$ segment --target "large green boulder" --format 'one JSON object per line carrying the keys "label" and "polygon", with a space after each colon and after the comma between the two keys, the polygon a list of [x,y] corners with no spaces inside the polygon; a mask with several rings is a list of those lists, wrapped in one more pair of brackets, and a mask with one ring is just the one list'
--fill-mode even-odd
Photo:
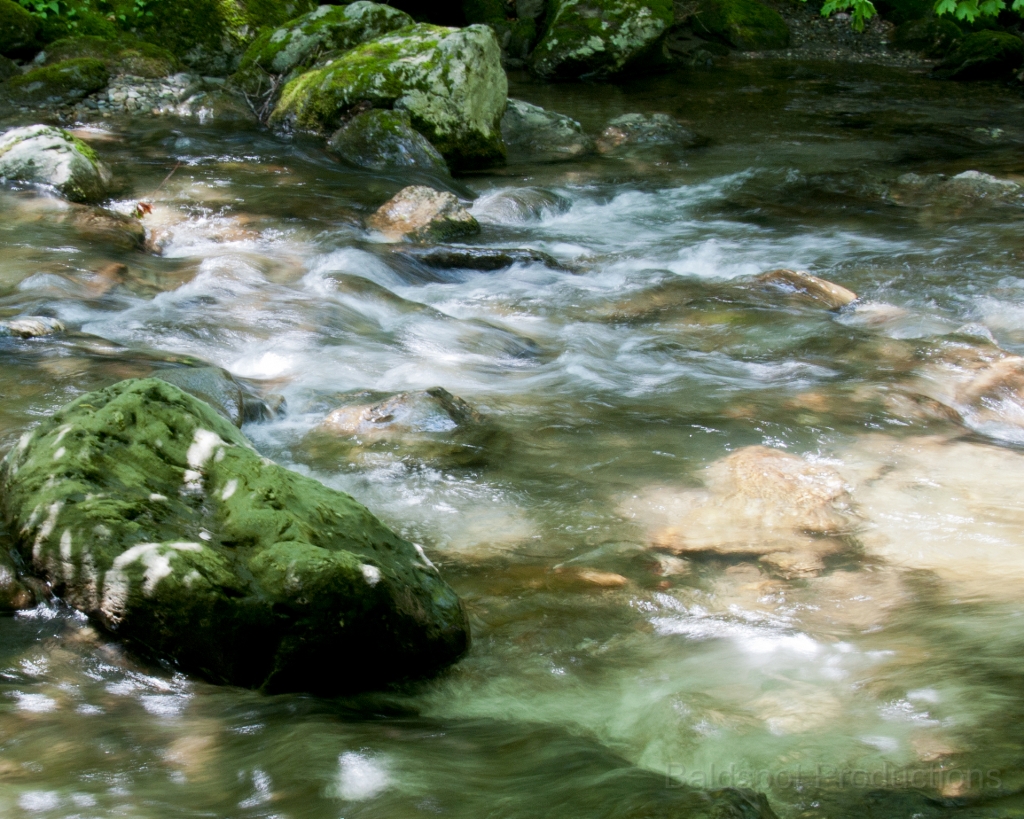
{"label": "large green boulder", "polygon": [[507,80],[501,64],[500,52],[493,30],[482,25],[453,29],[417,23],[350,50],[326,66],[308,72],[287,84],[270,119],[271,124],[327,134],[339,126],[345,114],[358,104],[369,103],[375,107],[397,109],[407,113],[414,128],[425,136],[453,167],[480,166],[504,159],[505,152],[499,125],[507,103]]}
{"label": "large green boulder", "polygon": [[750,51],[780,49],[789,46],[790,33],[787,25],[779,13],[755,0],[701,0],[697,11],[690,20],[697,34],[719,40],[739,50]]}
{"label": "large green boulder", "polygon": [[167,49],[192,69],[203,74],[220,76],[230,74],[238,68],[243,53],[265,27],[276,27],[316,8],[315,0],[151,0],[146,5],[146,12],[135,28],[139,37]]}
{"label": "large green boulder", "polygon": [[0,135],[0,177],[8,181],[49,186],[73,202],[87,202],[100,200],[107,194],[111,180],[111,173],[88,145],[62,129],[44,125],[34,125],[10,130]]}
{"label": "large green boulder", "polygon": [[964,81],[977,80],[996,80],[1008,78],[1024,64],[1024,41],[1017,35],[999,31],[981,31],[966,36],[957,48],[939,67],[935,74],[941,77]]}
{"label": "large green boulder", "polygon": [[259,457],[242,433],[205,403],[158,379],[132,379],[80,397],[24,436],[0,466],[0,505],[22,559],[61,596],[145,656],[166,661],[215,681],[274,691],[350,692],[430,673],[454,661],[466,650],[469,638],[466,615],[459,599],[417,547],[394,534],[351,497]]}
{"label": "large green boulder", "polygon": [[0,90],[0,98],[21,105],[46,105],[57,106],[74,102],[106,87],[110,78],[109,70],[103,61],[89,57],[82,57],[36,68],[9,80]]}
{"label": "large green boulder", "polygon": [[654,51],[658,43],[674,21],[673,3],[669,0],[551,0],[546,31],[530,57],[530,70],[544,79],[607,78],[623,72]]}
{"label": "large green boulder", "polygon": [[32,50],[38,31],[38,24],[35,18],[20,5],[12,0],[0,0],[0,55],[20,55]]}
{"label": "large green boulder", "polygon": [[264,31],[247,49],[232,81],[247,93],[257,94],[274,85],[276,77],[292,78],[295,72],[308,67],[325,55],[335,51],[346,51],[356,46],[413,23],[411,16],[389,6],[363,0],[343,6],[322,5],[315,10],[287,23],[281,27]]}
{"label": "large green boulder", "polygon": [[44,64],[50,65],[72,59],[89,58],[101,61],[110,72],[150,78],[165,77],[178,71],[181,67],[177,59],[167,50],[153,44],[125,39],[111,40],[96,36],[78,36],[58,40],[46,46]]}

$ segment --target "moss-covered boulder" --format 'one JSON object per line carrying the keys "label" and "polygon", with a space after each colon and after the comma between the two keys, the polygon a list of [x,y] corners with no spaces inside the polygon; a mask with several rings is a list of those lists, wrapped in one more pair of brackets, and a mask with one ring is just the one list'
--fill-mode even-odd
{"label": "moss-covered boulder", "polygon": [[502,134],[508,149],[509,162],[548,162],[574,159],[595,152],[595,141],[584,133],[579,122],[569,117],[520,100],[509,99],[508,107],[501,123]]}
{"label": "moss-covered boulder", "polygon": [[74,102],[106,87],[110,79],[110,73],[103,61],[93,58],[83,57],[33,69],[19,76],[11,78],[0,90],[0,97],[18,105],[62,105]]}
{"label": "moss-covered boulder", "polygon": [[11,56],[20,56],[33,50],[38,32],[38,24],[35,18],[19,4],[13,0],[0,0],[0,55]]}
{"label": "moss-covered boulder", "polygon": [[935,73],[941,77],[964,81],[979,80],[996,80],[1008,78],[1024,64],[1024,41],[1017,35],[999,31],[981,31],[966,36],[957,48],[939,67]]}
{"label": "moss-covered boulder", "polygon": [[654,51],[658,43],[673,23],[674,13],[672,0],[551,0],[546,31],[530,57],[530,70],[544,79],[606,78],[621,73]]}
{"label": "moss-covered boulder", "polygon": [[963,33],[959,27],[947,17],[927,17],[908,21],[898,26],[894,31],[892,37],[892,45],[899,50],[915,51],[932,58],[944,58],[963,40]]}
{"label": "moss-covered boulder", "polygon": [[444,159],[428,140],[413,129],[408,115],[401,111],[372,109],[361,113],[345,123],[329,140],[328,147],[344,161],[356,167],[385,172],[410,172],[448,180],[449,172]]}
{"label": "moss-covered boulder", "polygon": [[61,129],[44,125],[34,125],[10,130],[0,135],[0,178],[10,181],[50,186],[71,201],[80,202],[96,201],[105,197],[111,181],[111,173],[87,144]]}
{"label": "moss-covered boulder", "polygon": [[151,0],[146,5],[146,14],[135,29],[142,39],[164,47],[195,71],[208,75],[224,76],[237,70],[243,53],[265,27],[277,27],[316,8],[315,0]]}
{"label": "moss-covered boulder", "polygon": [[261,458],[238,429],[203,402],[162,381],[133,379],[83,396],[22,437],[0,467],[0,503],[22,559],[51,583],[55,592],[144,655],[169,661],[211,680],[267,690],[353,691],[430,673],[455,660],[467,647],[469,636],[463,605],[418,548],[394,534],[351,497]]}
{"label": "moss-covered boulder", "polygon": [[342,6],[322,5],[314,11],[293,20],[278,28],[265,30],[248,48],[242,58],[238,70],[232,79],[233,83],[249,94],[260,94],[274,86],[280,77],[291,79],[295,73],[314,64],[318,59],[331,52],[348,50],[360,44],[414,23],[409,15],[389,6],[364,0],[358,0],[348,5]]}
{"label": "moss-covered boulder", "polygon": [[44,65],[51,65],[73,59],[88,58],[98,60],[106,66],[109,72],[151,78],[165,77],[180,70],[182,64],[166,49],[145,42],[128,40],[110,40],[95,36],[80,36],[61,39],[49,44],[45,50]]}
{"label": "moss-covered boulder", "polygon": [[790,33],[787,25],[779,13],[754,0],[701,0],[698,10],[690,20],[697,34],[719,40],[739,50],[750,51],[768,50],[784,48],[789,45]]}
{"label": "moss-covered boulder", "polygon": [[413,124],[453,166],[485,165],[503,159],[505,152],[499,125],[507,103],[507,82],[494,32],[483,24],[455,30],[426,24],[415,24],[350,50],[326,66],[310,71],[287,84],[269,121],[273,124],[326,134],[338,127],[344,115],[358,104],[368,102],[375,107],[405,110]]}

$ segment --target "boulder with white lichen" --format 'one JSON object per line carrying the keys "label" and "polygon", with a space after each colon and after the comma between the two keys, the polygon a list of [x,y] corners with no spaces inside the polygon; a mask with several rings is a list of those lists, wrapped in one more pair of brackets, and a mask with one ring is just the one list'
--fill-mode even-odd
{"label": "boulder with white lichen", "polygon": [[351,692],[428,674],[454,661],[468,648],[468,626],[462,603],[418,547],[398,537],[351,497],[259,457],[242,433],[205,403],[158,379],[132,379],[80,397],[24,436],[0,466],[0,507],[22,560],[69,604],[84,612],[144,656],[168,662],[213,681],[277,691]]}

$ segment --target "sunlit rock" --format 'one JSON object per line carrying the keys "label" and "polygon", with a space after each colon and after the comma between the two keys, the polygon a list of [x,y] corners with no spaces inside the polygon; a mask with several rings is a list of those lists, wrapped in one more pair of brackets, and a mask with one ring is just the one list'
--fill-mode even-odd
{"label": "sunlit rock", "polygon": [[821,571],[823,557],[843,549],[842,537],[851,532],[855,523],[845,482],[834,467],[763,446],[744,447],[710,465],[704,473],[706,489],[651,489],[624,502],[623,513],[646,527],[653,546],[679,554],[706,552],[718,554],[746,554],[763,556],[784,575],[803,576]]}
{"label": "sunlit rock", "polygon": [[760,275],[755,279],[760,283],[773,286],[798,295],[812,302],[820,304],[831,310],[839,309],[857,300],[857,295],[848,289],[805,272],[787,269],[777,269]]}
{"label": "sunlit rock", "polygon": [[63,332],[66,328],[63,322],[57,319],[43,316],[26,316],[0,321],[0,337],[6,336],[25,339],[41,337]]}
{"label": "sunlit rock", "polygon": [[367,219],[367,226],[391,241],[405,240],[418,241],[445,241],[475,234],[480,230],[478,222],[462,205],[455,195],[423,186],[411,186],[403,189]]}
{"label": "sunlit rock", "polygon": [[584,133],[579,122],[566,116],[517,99],[509,99],[507,109],[501,121],[501,131],[508,150],[509,162],[548,162],[574,159],[595,152],[595,141]]}
{"label": "sunlit rock", "polygon": [[206,404],[161,380],[131,380],[82,396],[24,435],[1,465],[2,512],[24,560],[66,600],[145,655],[170,662],[215,681],[271,690],[352,691],[429,673],[455,660],[468,646],[468,630],[461,602],[414,546],[395,535],[352,498],[258,456],[238,429]]}
{"label": "sunlit rock", "polygon": [[10,130],[0,136],[0,177],[10,182],[21,182],[51,187],[71,201],[83,202],[101,200],[108,191],[112,177],[110,171],[99,159],[90,147],[64,130],[46,125],[33,125]]}

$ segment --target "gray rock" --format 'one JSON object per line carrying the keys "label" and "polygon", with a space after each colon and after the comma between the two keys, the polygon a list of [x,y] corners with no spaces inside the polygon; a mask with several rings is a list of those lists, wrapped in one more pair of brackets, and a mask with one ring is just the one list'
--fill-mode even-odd
{"label": "gray rock", "polygon": [[985,207],[1024,206],[1024,186],[1010,180],[1001,179],[983,172],[969,170],[951,177],[940,174],[921,175],[913,173],[901,175],[889,191],[889,199],[899,205],[928,207],[935,213],[955,217],[968,216]]}
{"label": "gray rock", "polygon": [[0,56],[0,83],[1,83],[19,74],[20,72],[16,63],[6,57]]}
{"label": "gray rock", "polygon": [[563,269],[562,265],[550,255],[537,250],[517,248],[512,249],[462,246],[448,246],[450,247],[404,248],[397,252],[429,268],[440,270],[460,269],[492,272],[505,269],[517,264],[539,264],[552,269]]}
{"label": "gray rock", "polygon": [[479,233],[480,227],[476,220],[451,193],[438,191],[425,186],[411,186],[403,189],[374,213],[367,221],[367,226],[393,241],[405,239],[413,241],[444,241]]}
{"label": "gray rock", "polygon": [[0,178],[12,181],[45,185],[54,188],[71,201],[82,202],[100,200],[106,195],[112,178],[109,169],[101,162],[90,147],[64,130],[44,125],[35,125],[14,129],[0,135]]}
{"label": "gray rock", "polygon": [[0,337],[13,337],[25,339],[42,337],[65,331],[66,327],[60,320],[48,317],[38,316],[24,316],[0,322]]}
{"label": "gray rock", "polygon": [[472,212],[481,222],[496,224],[513,224],[529,222],[553,215],[567,212],[572,206],[571,200],[555,192],[540,187],[524,187],[502,190],[479,197],[473,204]]}
{"label": "gray rock", "polygon": [[72,208],[67,215],[67,221],[81,238],[90,242],[101,243],[120,250],[142,250],[146,243],[146,232],[140,220],[102,208],[81,206]]}
{"label": "gray rock", "polygon": [[354,166],[378,171],[414,171],[448,180],[450,175],[444,159],[428,140],[412,128],[409,116],[405,112],[376,109],[372,109],[357,115],[343,125],[329,140],[328,146],[345,161]]}
{"label": "gray rock", "polygon": [[507,109],[501,121],[501,131],[508,150],[509,162],[546,162],[573,159],[595,152],[595,141],[583,133],[580,123],[566,116],[520,100],[509,99]]}
{"label": "gray rock", "polygon": [[669,115],[663,114],[646,115],[637,113],[623,115],[609,121],[597,141],[597,148],[602,153],[626,152],[649,149],[688,149],[700,144],[701,140],[698,136]]}
{"label": "gray rock", "polygon": [[152,376],[175,386],[207,403],[236,426],[241,427],[243,423],[268,420],[276,414],[269,404],[255,395],[228,372],[218,367],[182,367],[157,370]]}

